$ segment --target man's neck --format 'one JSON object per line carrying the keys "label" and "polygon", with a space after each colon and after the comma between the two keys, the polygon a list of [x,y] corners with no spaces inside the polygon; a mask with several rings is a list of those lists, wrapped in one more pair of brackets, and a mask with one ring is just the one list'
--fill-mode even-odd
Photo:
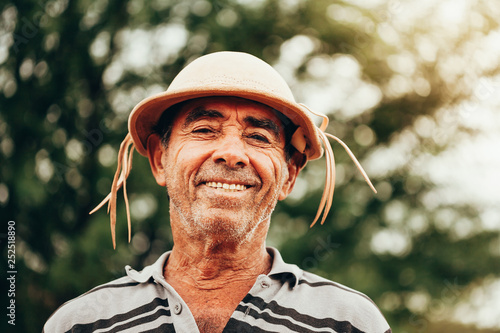
{"label": "man's neck", "polygon": [[246,246],[235,246],[222,243],[214,247],[213,243],[192,241],[188,243],[176,242],[164,269],[164,275],[166,280],[179,294],[188,306],[195,319],[201,333],[210,332],[222,332],[232,314],[239,303],[248,293],[260,274],[267,274],[271,270],[272,260],[270,254],[266,251],[264,241]]}
{"label": "man's neck", "polygon": [[271,268],[271,256],[267,253],[264,243],[243,245],[209,243],[205,240],[204,242],[191,242],[184,244],[175,244],[165,267],[164,274],[167,281],[175,283],[181,283],[186,286],[201,290],[215,290],[220,289],[232,284],[246,283],[243,281],[252,281],[252,284],[260,274],[267,274]]}

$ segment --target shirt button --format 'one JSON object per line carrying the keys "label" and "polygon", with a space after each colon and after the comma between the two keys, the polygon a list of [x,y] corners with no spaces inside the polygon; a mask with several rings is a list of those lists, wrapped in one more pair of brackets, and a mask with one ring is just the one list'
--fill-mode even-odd
{"label": "shirt button", "polygon": [[174,309],[173,309],[175,314],[178,315],[181,313],[182,309],[182,305],[178,303],[174,305]]}

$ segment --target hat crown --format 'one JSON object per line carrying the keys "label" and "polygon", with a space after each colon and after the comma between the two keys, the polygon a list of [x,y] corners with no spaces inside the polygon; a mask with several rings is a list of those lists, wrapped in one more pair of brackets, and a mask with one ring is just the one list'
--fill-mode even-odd
{"label": "hat crown", "polygon": [[178,73],[165,92],[149,97],[138,103],[130,115],[128,124],[130,133],[136,149],[140,154],[147,156],[147,142],[149,135],[153,133],[160,116],[173,105],[192,99],[214,96],[238,97],[264,104],[288,117],[300,130],[295,133],[294,147],[306,155],[308,160],[319,158],[323,152],[317,130],[308,110],[296,102],[294,97],[287,83],[273,67],[255,56],[246,53],[229,51],[223,51],[202,56],[191,62]]}
{"label": "hat crown", "polygon": [[262,92],[274,95],[282,99],[295,103],[295,99],[288,85],[277,71],[267,63],[256,57],[246,53],[225,51],[206,55],[196,59],[184,68],[174,79],[167,90],[167,92],[171,93],[183,91],[190,91],[200,89],[206,90],[212,87],[219,89],[250,92]]}

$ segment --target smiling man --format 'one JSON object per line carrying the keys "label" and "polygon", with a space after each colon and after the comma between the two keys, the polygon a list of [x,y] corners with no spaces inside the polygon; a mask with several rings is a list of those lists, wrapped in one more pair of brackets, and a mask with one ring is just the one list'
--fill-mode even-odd
{"label": "smiling man", "polygon": [[247,54],[234,52],[218,52],[197,59],[180,72],[166,92],[147,99],[138,104],[129,117],[129,134],[120,149],[118,170],[110,194],[98,208],[109,201],[114,245],[116,192],[123,185],[127,209],[126,180],[131,168],[130,145],[149,159],[153,175],[160,186],[165,186],[169,195],[171,228],[174,242],[172,250],[163,254],[155,263],[139,272],[126,266],[127,276],[96,288],[64,305],[54,313],[45,325],[44,332],[380,332],[391,332],[388,324],[376,306],[367,296],[339,284],[304,271],[294,265],[284,263],[278,251],[265,245],[272,212],[279,200],[285,199],[292,190],[297,176],[308,160],[320,157],[323,152],[320,141],[324,144],[327,161],[327,175],[325,191],[315,223],[323,210],[323,221],[328,212],[334,185],[333,153],[324,132],[325,121],[319,129],[312,123],[310,111],[304,106],[296,103],[287,85],[274,69],[259,59]]}

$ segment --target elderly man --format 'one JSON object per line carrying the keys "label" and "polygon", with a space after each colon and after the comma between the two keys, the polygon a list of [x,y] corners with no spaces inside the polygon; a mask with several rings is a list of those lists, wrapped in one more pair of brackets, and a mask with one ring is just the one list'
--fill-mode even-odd
{"label": "elderly man", "polygon": [[118,168],[110,194],[98,208],[109,201],[114,246],[116,193],[123,185],[127,209],[126,180],[131,168],[132,145],[140,154],[148,157],[153,175],[160,186],[166,186],[170,203],[170,217],[174,246],[172,250],[163,254],[155,263],[139,272],[126,266],[127,276],[96,288],[64,305],[54,313],[45,325],[44,332],[328,332],[391,332],[388,324],[374,303],[363,294],[285,263],[276,249],[265,247],[272,212],[278,201],[288,196],[300,171],[308,160],[320,157],[325,146],[327,162],[327,177],[325,190],[316,219],[327,214],[333,193],[334,177],[333,153],[324,132],[326,120],[319,129],[312,123],[310,111],[304,106],[296,103],[287,85],[274,69],[259,59],[247,54],[234,52],[218,52],[197,59],[180,72],[166,92],[141,101],[132,112],[129,119],[129,132],[120,149]]}

